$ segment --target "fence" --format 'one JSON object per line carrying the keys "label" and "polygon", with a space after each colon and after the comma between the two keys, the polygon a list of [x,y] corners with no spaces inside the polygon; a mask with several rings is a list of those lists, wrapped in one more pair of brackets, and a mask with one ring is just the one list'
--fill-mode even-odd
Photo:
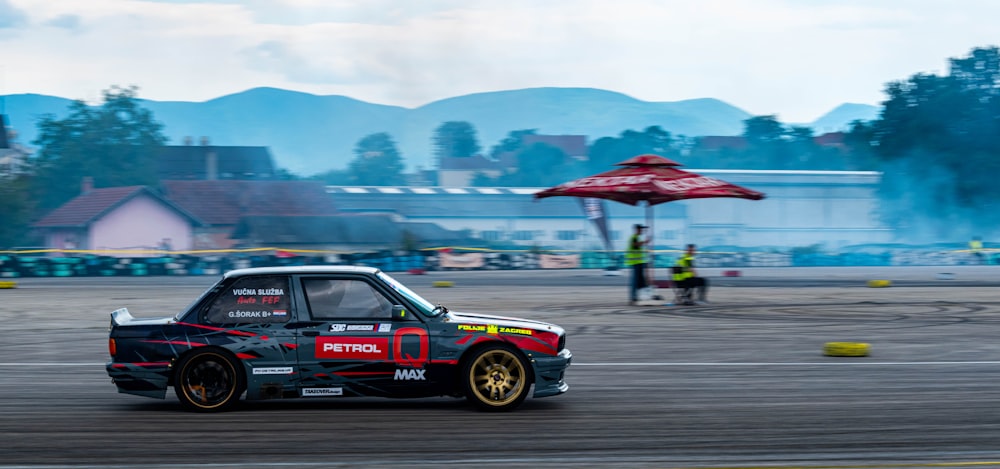
{"label": "fence", "polygon": [[[310,265],[321,264],[368,265],[389,272],[451,270],[583,269],[604,269],[621,267],[622,253],[564,251],[549,253],[518,251],[496,251],[458,248],[434,249],[412,252],[382,252],[356,253],[290,250],[271,248],[257,248],[249,250],[238,250],[174,253],[162,251],[130,253],[48,250],[22,251],[0,251],[0,278],[35,277],[196,275],[217,275],[232,269],[253,267]],[[1000,250],[990,249],[977,256],[968,250],[896,249],[873,252],[809,253],[790,251],[729,252],[708,249],[697,254],[698,267],[707,268],[834,266],[964,265],[975,264],[1000,264]],[[654,252],[654,267],[663,268],[672,266],[681,252],[676,250]],[[139,254],[133,257],[122,257],[121,254]]]}

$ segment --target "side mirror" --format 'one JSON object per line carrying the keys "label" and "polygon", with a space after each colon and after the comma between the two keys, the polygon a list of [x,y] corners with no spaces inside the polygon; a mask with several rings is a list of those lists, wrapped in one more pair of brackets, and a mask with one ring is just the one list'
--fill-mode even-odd
{"label": "side mirror", "polygon": [[405,321],[409,320],[408,313],[402,305],[394,305],[391,311],[392,321]]}

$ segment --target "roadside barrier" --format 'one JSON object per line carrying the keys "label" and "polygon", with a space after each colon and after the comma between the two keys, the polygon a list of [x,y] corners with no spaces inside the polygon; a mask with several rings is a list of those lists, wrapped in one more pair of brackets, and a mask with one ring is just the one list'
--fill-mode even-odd
{"label": "roadside barrier", "polygon": [[[90,251],[49,249],[16,251],[0,251],[0,279],[28,277],[123,276],[218,275],[229,270],[252,267],[327,264],[367,265],[391,272],[422,272],[466,270],[577,269],[623,269],[623,252],[581,251],[491,250],[474,248],[448,247],[413,251],[343,252],[270,248],[172,252],[153,250]],[[697,264],[699,268],[723,268],[728,276],[738,276],[738,268],[757,267],[936,265],[945,266],[981,264],[981,260],[964,250],[935,250],[901,249],[879,252],[851,252],[835,254],[801,253],[775,251],[739,252],[707,249],[698,253]],[[653,268],[670,268],[682,252],[678,250],[657,250],[652,257]],[[990,252],[985,261],[990,264],[998,264],[998,253]],[[879,280],[868,286],[889,287],[889,281]]]}

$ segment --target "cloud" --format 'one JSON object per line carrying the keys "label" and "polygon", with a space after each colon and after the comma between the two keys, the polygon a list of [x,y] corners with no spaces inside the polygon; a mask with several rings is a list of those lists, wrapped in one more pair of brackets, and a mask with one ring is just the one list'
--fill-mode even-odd
{"label": "cloud", "polygon": [[72,31],[81,31],[82,23],[80,16],[68,14],[63,14],[50,19],[45,22],[46,25]]}
{"label": "cloud", "polygon": [[323,63],[325,59],[319,58],[308,58],[295,51],[293,47],[287,43],[276,40],[268,40],[241,51],[240,55],[249,68],[282,76],[293,82],[305,84],[313,84],[348,83],[352,81],[350,70],[342,70],[338,73],[336,65]]}
{"label": "cloud", "polygon": [[7,0],[0,0],[0,29],[13,28],[19,27],[27,24],[27,14],[21,9],[15,7]]}
{"label": "cloud", "polygon": [[997,42],[993,18],[1000,17],[1000,2],[968,0],[753,0],[615,0],[504,0],[109,0],[0,0],[0,27],[27,24],[31,18],[39,27],[21,28],[2,45],[6,62],[38,73],[8,76],[6,89],[86,98],[111,84],[138,84],[145,99],[202,100],[263,85],[319,94],[342,94],[366,101],[412,107],[448,97],[477,92],[547,86],[603,88],[649,101],[671,101],[707,97],[722,99],[757,115],[776,114],[784,122],[808,122],[844,102],[878,104],[885,84],[921,72],[945,72],[948,58]]}

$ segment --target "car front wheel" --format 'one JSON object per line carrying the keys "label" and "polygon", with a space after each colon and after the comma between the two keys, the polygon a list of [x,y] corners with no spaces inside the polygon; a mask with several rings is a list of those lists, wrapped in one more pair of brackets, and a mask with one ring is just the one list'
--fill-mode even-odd
{"label": "car front wheel", "polygon": [[237,368],[232,359],[221,352],[208,350],[194,353],[182,360],[177,369],[174,386],[178,398],[183,406],[191,410],[206,412],[225,410],[238,401],[241,393],[241,377]]}
{"label": "car front wheel", "polygon": [[512,410],[522,403],[526,397],[530,386],[528,368],[520,354],[509,345],[497,344],[478,351],[467,363],[464,370],[466,394],[468,400],[482,410],[495,411]]}

